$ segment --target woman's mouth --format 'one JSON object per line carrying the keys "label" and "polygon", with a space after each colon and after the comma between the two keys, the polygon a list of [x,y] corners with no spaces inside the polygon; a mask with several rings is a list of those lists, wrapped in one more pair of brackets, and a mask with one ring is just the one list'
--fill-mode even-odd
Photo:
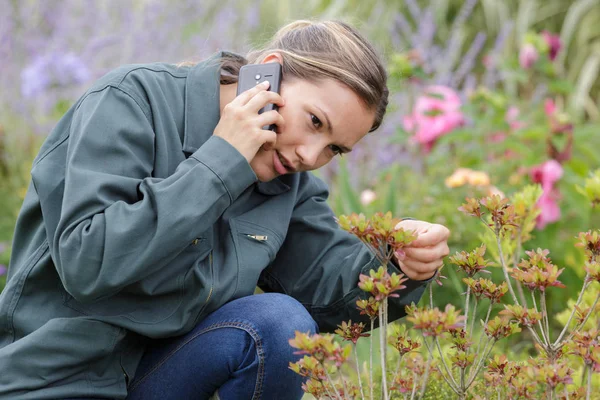
{"label": "woman's mouth", "polygon": [[286,167],[284,163],[285,161],[277,151],[273,151],[273,160],[274,168],[278,174],[283,175],[289,172],[287,167]]}

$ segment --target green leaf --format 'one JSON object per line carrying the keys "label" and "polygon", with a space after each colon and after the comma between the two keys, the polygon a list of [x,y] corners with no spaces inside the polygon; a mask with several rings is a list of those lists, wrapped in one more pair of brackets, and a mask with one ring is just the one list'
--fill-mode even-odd
{"label": "green leaf", "polygon": [[362,206],[359,200],[359,196],[353,188],[351,183],[349,174],[345,160],[341,160],[340,163],[339,178],[339,182],[341,190],[341,196],[344,202],[348,207],[348,209],[344,211],[345,215],[354,212],[358,213],[363,212]]}

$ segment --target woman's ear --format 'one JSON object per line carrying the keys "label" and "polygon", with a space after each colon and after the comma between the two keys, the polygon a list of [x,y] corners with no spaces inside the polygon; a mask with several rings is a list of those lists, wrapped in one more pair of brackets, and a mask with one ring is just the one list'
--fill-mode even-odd
{"label": "woman's ear", "polygon": [[283,58],[280,53],[279,53],[273,52],[275,53],[270,53],[264,57],[262,61],[260,62],[263,63],[278,62],[279,64],[283,64]]}

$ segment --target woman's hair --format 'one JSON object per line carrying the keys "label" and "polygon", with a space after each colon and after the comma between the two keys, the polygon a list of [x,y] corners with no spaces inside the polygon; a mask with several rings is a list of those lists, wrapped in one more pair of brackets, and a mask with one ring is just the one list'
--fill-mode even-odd
{"label": "woman's hair", "polygon": [[376,111],[374,123],[370,131],[377,129],[382,122],[388,103],[387,75],[382,61],[374,48],[365,37],[348,24],[338,21],[328,21],[316,22],[305,20],[299,20],[282,27],[264,47],[249,52],[245,59],[231,54],[221,60],[223,72],[220,83],[227,84],[236,82],[240,67],[248,63],[259,63],[269,54],[275,52],[280,54],[283,59],[282,71],[284,79],[297,78],[312,81],[329,78],[343,83],[357,94],[368,108]]}

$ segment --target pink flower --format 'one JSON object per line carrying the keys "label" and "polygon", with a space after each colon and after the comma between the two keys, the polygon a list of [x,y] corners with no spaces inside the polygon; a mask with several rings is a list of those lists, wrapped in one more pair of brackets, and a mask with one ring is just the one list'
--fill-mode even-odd
{"label": "pink flower", "polygon": [[532,167],[530,171],[531,179],[536,183],[541,183],[543,189],[546,190],[546,189],[550,190],[557,181],[561,178],[563,173],[563,169],[561,165],[555,160],[549,160],[540,165]]}
{"label": "pink flower", "polygon": [[539,53],[532,43],[525,43],[521,48],[519,55],[519,63],[521,67],[525,69],[529,69],[535,63],[539,57]]}
{"label": "pink flower", "polygon": [[561,215],[561,212],[556,200],[557,195],[554,191],[549,193],[545,192],[540,196],[537,205],[540,208],[541,212],[537,219],[536,224],[537,229],[542,229],[549,223],[555,222],[559,220]]}
{"label": "pink flower", "polygon": [[542,229],[549,223],[557,221],[560,217],[560,209],[557,203],[557,199],[559,195],[558,191],[554,188],[555,183],[563,176],[563,168],[557,161],[552,159],[547,161],[540,165],[531,168],[530,175],[533,182],[542,184],[543,193],[536,205],[540,208],[541,212],[537,220],[537,228]]}
{"label": "pink flower", "polygon": [[546,99],[544,103],[544,109],[545,113],[548,117],[552,117],[556,112],[556,106],[553,100],[551,99]]}
{"label": "pink flower", "polygon": [[557,55],[562,47],[562,44],[559,35],[554,35],[547,31],[543,31],[542,36],[549,48],[549,58],[552,62],[557,56]]}
{"label": "pink flower", "polygon": [[520,110],[515,106],[510,106],[512,107],[509,107],[505,115],[505,120],[509,125],[511,129],[516,130],[517,130],[525,126],[526,125],[522,122],[517,120],[520,114]]}
{"label": "pink flower", "polygon": [[438,138],[450,132],[456,128],[464,124],[464,116],[460,110],[461,105],[461,101],[457,94],[451,88],[443,86],[431,86],[426,89],[424,94],[417,99],[413,113],[403,119],[404,128],[408,131],[414,132],[413,140],[414,140],[422,145],[426,153],[430,151]]}

